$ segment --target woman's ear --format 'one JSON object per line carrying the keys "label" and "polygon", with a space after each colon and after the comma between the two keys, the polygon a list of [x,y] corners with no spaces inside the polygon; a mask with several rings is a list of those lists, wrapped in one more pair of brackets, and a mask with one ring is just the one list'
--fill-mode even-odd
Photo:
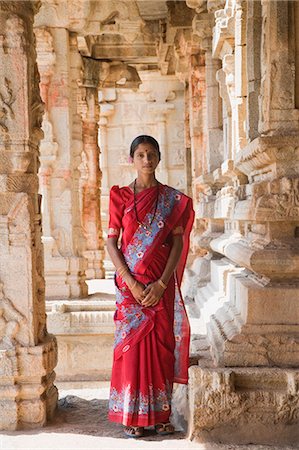
{"label": "woman's ear", "polygon": [[131,164],[133,164],[133,160],[132,156],[129,156],[128,158],[128,162]]}

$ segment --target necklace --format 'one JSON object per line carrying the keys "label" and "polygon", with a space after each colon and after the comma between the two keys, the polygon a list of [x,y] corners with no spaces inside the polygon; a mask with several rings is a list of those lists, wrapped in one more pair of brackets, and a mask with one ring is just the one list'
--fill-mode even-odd
{"label": "necklace", "polygon": [[133,186],[134,192],[134,208],[136,220],[138,224],[146,230],[150,229],[149,228],[152,224],[156,214],[159,196],[159,182],[157,182],[157,193],[155,205],[154,213],[151,220],[149,224],[149,226],[139,221],[138,216],[136,202],[136,185],[137,179],[135,179],[134,184],[134,188]]}

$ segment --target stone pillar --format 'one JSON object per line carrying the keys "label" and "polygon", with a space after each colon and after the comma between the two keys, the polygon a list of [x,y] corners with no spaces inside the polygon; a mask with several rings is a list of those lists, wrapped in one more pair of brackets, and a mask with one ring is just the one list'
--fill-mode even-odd
{"label": "stone pillar", "polygon": [[[188,82],[190,91],[189,95],[190,127],[191,151],[192,169],[193,183],[197,184],[195,180],[206,170],[206,155],[204,151],[206,144],[206,136],[205,132],[206,126],[206,101],[205,68],[205,59],[204,54],[200,50],[196,53],[190,55],[189,64],[189,78]],[[196,186],[194,186],[194,193],[196,196]]]}
{"label": "stone pillar", "polygon": [[248,93],[246,114],[247,134],[247,139],[252,140],[258,136],[259,108],[258,102],[261,82],[261,39],[262,35],[261,31],[262,23],[262,19],[261,10],[262,12],[261,2],[249,2],[247,10],[247,45],[248,49],[246,57],[247,61],[248,86],[247,89]]}
{"label": "stone pillar", "polygon": [[[109,119],[113,114],[116,108],[108,101],[115,100],[116,94],[115,89],[106,89],[105,92],[101,91],[99,93],[100,109],[99,132],[101,153],[100,156],[102,176],[101,191],[101,219],[103,232],[108,229],[109,225],[109,193],[111,185],[109,175],[109,160],[108,137],[108,129]],[[109,256],[105,253],[107,258]]]}
{"label": "stone pillar", "polygon": [[[298,174],[296,167],[297,155],[295,148],[299,133],[297,128],[297,135],[283,136],[280,126],[268,136],[259,136],[238,152],[235,158],[235,171],[245,174],[248,178],[240,176],[238,191],[232,185],[230,189],[234,199],[230,207],[234,214],[227,217],[225,231],[222,236],[211,242],[212,248],[239,266],[246,267],[250,272],[238,277],[231,293],[234,297],[228,307],[232,318],[239,314],[238,319],[233,319],[229,325],[221,311],[211,320],[210,333],[215,360],[221,365],[230,366],[298,366],[298,343],[292,339],[293,332],[299,332],[299,326],[296,319],[292,322],[297,307],[292,306],[292,297],[298,295],[297,277],[296,228],[298,221],[298,210],[295,199]],[[263,10],[264,17],[263,30],[264,42],[276,41],[280,49],[280,40],[284,40],[284,35],[277,32],[281,18],[271,2],[265,2]],[[290,73],[286,70],[286,78],[277,79],[275,88],[279,93],[288,88]],[[267,82],[261,84],[260,98],[267,104],[275,100],[267,97]],[[218,209],[224,209],[224,195],[230,188],[224,187],[218,194]],[[216,338],[216,328],[221,335],[225,320],[228,327],[220,339]],[[268,56],[266,51],[261,64],[269,69]],[[284,55],[277,63],[280,71],[285,59]],[[261,109],[260,124],[265,117]],[[234,132],[238,136],[238,126]],[[235,20],[238,21],[238,9]],[[266,319],[266,310],[270,310]],[[289,317],[287,311],[293,311]],[[291,115],[289,120],[294,123]],[[255,346],[250,345],[255,340]],[[272,25],[268,28],[269,21]]]}
{"label": "stone pillar", "polygon": [[80,220],[79,181],[80,173],[78,169],[82,148],[82,131],[81,120],[77,110],[78,81],[82,64],[76,42],[76,36],[64,28],[50,28],[43,27],[35,29],[37,44],[38,67],[41,74],[40,88],[46,111],[43,121],[44,138],[41,142],[41,148],[40,191],[43,196],[43,212],[44,230],[43,241],[45,249],[45,264],[46,298],[59,299],[82,297],[87,296],[87,288],[85,270],[88,263],[83,256],[84,242]]}
{"label": "stone pillar", "polygon": [[[224,161],[209,176],[210,193],[214,196],[214,205],[202,199],[198,215],[222,219],[225,231],[208,243],[213,251],[223,258],[211,262],[211,281],[197,292],[198,297],[208,299],[202,304],[201,313],[205,315],[212,360],[199,361],[199,366],[190,369],[191,434],[203,441],[286,445],[296,443],[299,438],[298,416],[299,394],[299,340],[298,229],[299,222],[298,203],[298,140],[299,134],[298,111],[295,107],[294,49],[287,36],[292,36],[292,2],[262,1],[262,9],[251,3],[228,0],[223,9],[215,12],[216,22],[213,31],[213,56],[222,59],[222,67],[217,74],[224,106]],[[261,32],[261,61],[256,61],[251,54],[255,46],[248,46],[247,36],[259,42]],[[253,82],[258,89],[259,112],[256,106],[256,95],[247,100],[247,92],[252,93]],[[256,28],[255,18],[261,11],[262,15],[261,29]],[[247,134],[244,126],[248,117],[250,129]],[[252,111],[245,111],[252,103],[256,108]],[[249,61],[254,61],[254,67],[246,68]],[[259,79],[258,63],[261,69],[261,83]],[[230,135],[225,132],[226,125]]]}
{"label": "stone pillar", "polygon": [[100,205],[101,183],[102,174],[99,166],[100,160],[100,149],[98,145],[99,115],[98,89],[99,79],[99,65],[97,61],[91,60],[84,58],[84,73],[81,91],[82,98],[81,105],[81,109],[83,132],[83,152],[86,166],[85,175],[85,180],[81,183],[82,206],[82,225],[86,243],[86,247],[83,253],[88,262],[87,278],[105,278],[105,273],[103,264],[104,254],[104,244],[102,234],[102,229]]}
{"label": "stone pillar", "polygon": [[57,363],[57,346],[55,337],[48,334],[46,328],[44,271],[43,264],[43,249],[41,241],[41,221],[40,198],[38,194],[39,142],[42,136],[41,123],[43,110],[38,87],[38,76],[33,30],[34,3],[26,1],[0,1],[0,8],[0,98],[1,107],[0,124],[0,310],[0,430],[11,430],[40,427],[53,416],[57,402],[57,389],[53,384],[55,377],[54,367]]}
{"label": "stone pillar", "polygon": [[162,183],[167,184],[169,175],[168,172],[169,168],[168,161],[168,154],[167,133],[167,129],[166,125],[167,117],[168,113],[175,109],[173,104],[163,104],[155,104],[149,106],[148,110],[155,118],[157,133],[157,139],[159,143],[161,154],[161,161],[158,167],[158,173],[159,179]]}
{"label": "stone pillar", "polygon": [[109,180],[108,163],[109,165],[108,158],[108,145],[107,126],[109,122],[109,116],[113,113],[114,109],[113,105],[105,104],[106,105],[101,105],[100,112],[99,128],[100,134],[101,151],[101,155],[102,185],[101,187],[102,195],[109,195],[109,187],[110,185]]}
{"label": "stone pillar", "polygon": [[294,4],[291,2],[262,0],[262,25],[261,48],[261,58],[263,62],[261,65],[261,89],[259,99],[259,104],[260,108],[258,129],[260,134],[272,135],[286,133],[296,133],[298,130],[299,111],[295,106],[295,67]]}
{"label": "stone pillar", "polygon": [[206,118],[205,123],[202,124],[204,133],[206,133],[206,151],[204,152],[206,156],[206,167],[205,171],[208,173],[219,167],[223,160],[223,149],[222,110],[222,103],[219,94],[219,86],[216,78],[216,74],[221,65],[219,59],[212,57],[212,30],[214,19],[212,12],[203,12],[194,17],[192,25],[193,34],[193,38],[197,40],[201,50],[204,61],[205,75],[205,79],[206,111],[205,109]]}

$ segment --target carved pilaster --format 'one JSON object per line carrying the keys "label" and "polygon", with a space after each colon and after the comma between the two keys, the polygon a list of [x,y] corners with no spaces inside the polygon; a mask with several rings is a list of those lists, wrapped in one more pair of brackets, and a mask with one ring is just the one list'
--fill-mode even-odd
{"label": "carved pilaster", "polygon": [[[100,140],[102,160],[102,168],[101,166],[102,174],[102,185],[101,187],[102,195],[109,195],[109,189],[110,185],[109,181],[109,177],[108,148],[108,139],[107,132],[108,134],[107,126],[109,122],[109,117],[113,115],[115,109],[114,105],[108,102],[103,101],[100,105],[100,118],[99,122]],[[102,227],[105,229],[105,226]]]}
{"label": "carved pilaster", "polygon": [[0,250],[1,257],[0,270],[0,391],[0,406],[1,410],[0,429],[11,430],[19,428],[32,428],[42,426],[53,415],[57,401],[57,390],[53,383],[55,376],[54,368],[57,362],[57,346],[55,337],[48,334],[46,328],[44,270],[43,263],[43,249],[41,241],[41,221],[40,198],[38,194],[39,142],[42,136],[41,125],[43,109],[38,86],[39,77],[36,62],[36,54],[34,46],[33,25],[34,8],[32,2],[2,1],[0,5],[0,102],[1,106],[0,123]]}
{"label": "carved pilaster", "polygon": [[297,132],[299,124],[299,112],[295,105],[295,56],[294,39],[289,37],[292,36],[294,24],[290,19],[294,14],[292,2],[276,1],[267,1],[262,1],[261,73],[261,87],[259,99],[259,123],[258,128],[260,133],[271,135],[292,132]]}
{"label": "carved pilaster", "polygon": [[83,143],[83,150],[85,162],[85,178],[81,184],[82,206],[82,224],[85,241],[85,249],[83,253],[88,262],[87,278],[104,278],[104,269],[103,265],[104,253],[104,244],[102,236],[102,229],[100,207],[101,180],[102,176],[99,164],[100,149],[98,145],[99,111],[98,93],[99,77],[99,65],[97,61],[91,60],[84,58],[84,71],[83,80],[81,88],[81,103],[80,107],[82,119]]}
{"label": "carved pilaster", "polygon": [[41,82],[40,87],[46,111],[43,121],[44,138],[41,142],[40,192],[42,196],[44,232],[43,239],[45,255],[46,298],[69,298],[87,295],[87,286],[85,282],[85,269],[87,262],[82,256],[83,238],[81,228],[79,209],[79,173],[78,168],[82,142],[82,131],[80,117],[77,112],[78,81],[82,64],[78,51],[76,37],[63,28],[35,28],[39,70],[41,74]]}

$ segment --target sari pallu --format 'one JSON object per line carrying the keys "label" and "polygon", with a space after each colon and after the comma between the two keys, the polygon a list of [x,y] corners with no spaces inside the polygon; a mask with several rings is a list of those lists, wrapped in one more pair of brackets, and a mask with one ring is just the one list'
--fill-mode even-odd
{"label": "sari pallu", "polygon": [[132,191],[127,187],[120,189],[116,186],[111,189],[110,204],[110,230],[123,228],[121,249],[127,264],[136,279],[146,285],[160,278],[166,265],[172,244],[172,232],[183,234],[183,250],[176,272],[171,278],[160,302],[154,307],[144,308],[136,302],[130,291],[120,278],[116,275],[116,301],[117,307],[114,318],[116,326],[114,356],[109,407],[109,419],[126,425],[143,426],[169,420],[172,388],[173,382],[187,383],[188,375],[190,328],[180,290],[180,286],[189,246],[189,236],[194,217],[191,199],[178,191],[165,185],[159,185],[159,199],[154,219],[151,224],[154,212],[156,199],[156,188],[149,188],[136,195],[138,216],[145,228],[137,224],[135,215]]}

